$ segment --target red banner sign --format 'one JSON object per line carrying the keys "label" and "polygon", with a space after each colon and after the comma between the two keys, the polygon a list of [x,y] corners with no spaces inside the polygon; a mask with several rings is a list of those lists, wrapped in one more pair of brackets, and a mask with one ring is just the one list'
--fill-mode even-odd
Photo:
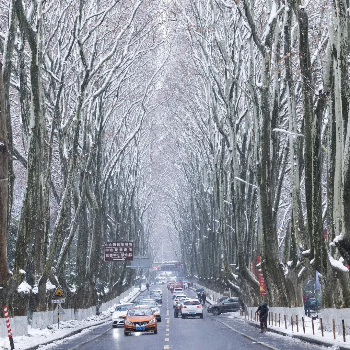
{"label": "red banner sign", "polygon": [[104,247],[105,250],[104,255],[104,260],[107,261],[132,261],[134,256],[133,249],[133,242],[107,242]]}
{"label": "red banner sign", "polygon": [[[258,277],[260,289],[260,295],[262,296],[266,296],[267,294],[266,286],[265,283],[263,275],[262,275],[260,266],[258,266]],[[261,263],[260,262],[260,258],[261,257],[257,256],[257,264]]]}

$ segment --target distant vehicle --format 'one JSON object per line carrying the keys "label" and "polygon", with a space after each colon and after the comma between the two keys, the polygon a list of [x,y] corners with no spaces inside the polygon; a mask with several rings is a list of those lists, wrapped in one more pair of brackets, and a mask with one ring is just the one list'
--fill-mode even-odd
{"label": "distant vehicle", "polygon": [[153,331],[154,334],[157,334],[157,320],[151,308],[147,306],[137,306],[129,309],[125,318],[124,327],[124,335],[128,335],[133,332],[146,332]]}
{"label": "distant vehicle", "polygon": [[194,316],[192,317],[198,316],[201,318],[203,318],[203,310],[202,306],[198,300],[196,299],[192,299],[184,301],[181,307],[181,311],[182,319],[184,319],[190,316]]}
{"label": "distant vehicle", "polygon": [[218,315],[222,313],[230,312],[234,312],[239,310],[242,303],[238,297],[232,297],[224,300],[220,303],[215,304],[207,307],[207,312],[215,314],[213,315]]}
{"label": "distant vehicle", "polygon": [[127,313],[128,309],[134,306],[134,304],[132,303],[124,303],[126,304],[121,304],[116,306],[115,310],[112,315],[112,317],[113,325],[112,323],[113,328],[116,327],[125,325],[124,324],[124,320]]}
{"label": "distant vehicle", "polygon": [[178,302],[174,308],[174,317],[177,318],[178,318],[178,317],[181,313],[181,306]]}
{"label": "distant vehicle", "polygon": [[156,317],[158,322],[161,322],[161,318],[160,311],[158,304],[152,299],[144,299],[137,302],[137,304],[141,306],[145,305],[151,308],[153,312]]}
{"label": "distant vehicle", "polygon": [[174,309],[174,317],[176,318],[181,315],[181,310],[184,302],[192,299],[186,297],[184,298],[180,298],[176,303]]}
{"label": "distant vehicle", "polygon": [[183,293],[184,292],[183,288],[177,287],[174,288],[174,293]]}
{"label": "distant vehicle", "polygon": [[150,298],[154,300],[159,304],[162,304],[162,296],[160,294],[156,293],[150,293]]}
{"label": "distant vehicle", "polygon": [[187,298],[187,295],[183,293],[178,293],[180,294],[174,294],[173,301],[173,307],[174,309],[178,301],[182,298]]}

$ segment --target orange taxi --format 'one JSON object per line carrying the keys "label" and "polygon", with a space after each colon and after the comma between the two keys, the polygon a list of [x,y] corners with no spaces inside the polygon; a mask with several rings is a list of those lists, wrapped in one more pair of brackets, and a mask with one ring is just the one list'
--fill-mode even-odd
{"label": "orange taxi", "polygon": [[124,335],[128,335],[132,332],[148,332],[153,331],[157,335],[157,320],[155,315],[152,310],[149,306],[137,306],[129,309],[126,315],[124,323]]}

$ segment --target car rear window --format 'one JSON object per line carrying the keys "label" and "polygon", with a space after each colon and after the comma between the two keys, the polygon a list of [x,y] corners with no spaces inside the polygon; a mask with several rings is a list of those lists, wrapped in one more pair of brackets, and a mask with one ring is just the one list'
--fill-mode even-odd
{"label": "car rear window", "polygon": [[195,301],[186,301],[185,300],[184,305],[200,305],[199,301],[193,300]]}
{"label": "car rear window", "polygon": [[185,298],[188,296],[184,295],[179,295],[181,294],[175,296],[176,299]]}
{"label": "car rear window", "polygon": [[134,309],[130,309],[128,312],[128,316],[149,316],[153,314],[152,310],[147,308],[138,308]]}
{"label": "car rear window", "polygon": [[130,307],[134,306],[132,304],[131,305],[127,305],[119,306],[116,307],[115,311],[127,311]]}

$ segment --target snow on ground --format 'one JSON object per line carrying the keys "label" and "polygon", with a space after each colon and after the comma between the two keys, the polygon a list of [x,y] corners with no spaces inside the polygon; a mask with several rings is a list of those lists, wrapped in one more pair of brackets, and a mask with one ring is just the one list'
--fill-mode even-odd
{"label": "snow on ground", "polygon": [[[336,339],[333,338],[333,332],[324,332],[324,336],[322,337],[320,326],[320,321],[317,319],[314,320],[314,326],[315,334],[313,334],[312,327],[312,321],[311,317],[305,317],[305,334],[303,328],[300,321],[299,323],[298,332],[295,323],[292,331],[290,324],[286,330],[284,323],[283,325],[281,321],[281,327],[273,325],[274,326],[268,325],[268,329],[269,335],[274,336],[285,336],[273,332],[274,330],[282,333],[288,336],[302,336],[305,340],[310,339],[311,343],[313,339],[326,343],[324,345],[332,348],[330,349],[337,350],[339,346],[350,350],[350,338],[349,334],[346,338],[346,342],[343,341],[343,336],[339,334],[336,334]],[[241,316],[239,312],[234,312],[226,314],[228,318],[238,318],[243,321],[247,321],[258,325],[259,323],[255,321],[249,321],[245,316]]]}
{"label": "snow on ground", "polygon": [[[59,340],[74,332],[84,331],[85,328],[100,324],[106,322],[112,322],[111,316],[115,308],[116,307],[112,307],[98,315],[93,316],[81,321],[72,320],[60,322],[59,326],[56,324],[51,325],[44,329],[39,329],[28,326],[28,336],[16,336],[13,333],[14,346],[16,350],[22,350],[29,349],[36,346]],[[0,338],[0,350],[10,349],[10,343],[8,338]],[[135,293],[131,292],[128,296],[121,300],[120,303],[127,303],[135,297]]]}
{"label": "snow on ground", "polygon": [[[28,327],[28,336],[16,337],[14,334],[14,344],[16,350],[24,350],[43,344],[56,341],[74,332],[84,331],[85,328],[100,324],[106,322],[111,322],[111,315],[114,310],[113,306],[99,315],[93,316],[81,321],[73,320],[61,322],[59,327],[55,324],[43,329],[37,329]],[[281,321],[281,327],[268,325],[269,335],[271,336],[278,337],[278,334],[271,332],[274,330],[278,331],[290,336],[294,336],[296,335],[306,337],[304,338],[316,339],[323,342],[333,350],[337,350],[339,345],[350,350],[350,335],[347,336],[346,342],[343,342],[343,336],[337,333],[334,341],[332,332],[324,332],[324,336],[322,337],[318,318],[314,322],[315,335],[312,334],[312,321],[310,317],[305,317],[305,335],[300,322],[299,324],[299,333],[296,329],[296,324],[293,328],[293,332],[290,325],[286,330]],[[0,349],[10,349],[9,338],[0,338]],[[225,314],[226,317],[231,318],[238,318],[245,322],[249,320],[242,316],[237,312]],[[131,293],[130,292],[129,296],[120,301],[121,303],[128,302],[136,295]],[[211,299],[207,299],[209,303],[214,303]],[[249,321],[253,323],[258,324],[258,322],[253,321]]]}
{"label": "snow on ground", "polygon": [[[342,334],[336,333],[336,340],[333,336],[333,332],[324,332],[322,338],[320,323],[320,319],[314,319],[314,330],[315,334],[313,334],[312,327],[312,318],[310,317],[304,316],[305,324],[305,334],[300,320],[299,319],[298,333],[295,323],[293,327],[293,332],[290,324],[286,330],[285,327],[284,322],[281,322],[281,327],[273,325],[274,326],[268,325],[269,335],[274,336],[285,336],[272,332],[275,330],[284,334],[288,336],[301,336],[305,338],[309,338],[312,343],[313,338],[318,341],[324,342],[327,347],[333,350],[339,349],[339,346],[346,349],[350,349],[350,335],[346,335],[346,342],[344,342]],[[248,317],[241,316],[239,312],[234,312],[223,314],[230,318],[238,318],[245,322],[251,322],[256,324],[260,324],[255,321],[248,321]],[[207,301],[212,304],[216,302],[207,296]]]}

